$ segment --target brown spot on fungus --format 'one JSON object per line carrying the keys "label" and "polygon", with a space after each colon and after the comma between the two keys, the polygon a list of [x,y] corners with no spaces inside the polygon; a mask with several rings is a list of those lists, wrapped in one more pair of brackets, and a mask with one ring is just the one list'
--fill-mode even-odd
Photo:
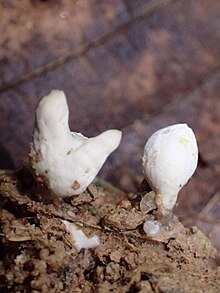
{"label": "brown spot on fungus", "polygon": [[67,153],[67,155],[70,155],[73,150],[74,149],[70,149]]}
{"label": "brown spot on fungus", "polygon": [[80,188],[80,185],[78,181],[74,181],[72,185],[72,187],[75,191],[76,190]]}
{"label": "brown spot on fungus", "polygon": [[39,152],[31,152],[29,155],[29,159],[32,164],[40,162],[43,158],[41,153]]}

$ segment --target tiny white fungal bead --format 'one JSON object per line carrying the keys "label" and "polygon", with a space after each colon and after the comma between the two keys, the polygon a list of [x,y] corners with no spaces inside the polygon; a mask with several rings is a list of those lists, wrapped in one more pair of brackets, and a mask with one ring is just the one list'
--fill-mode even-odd
{"label": "tiny white fungal bead", "polygon": [[154,133],[148,140],[145,146],[142,160],[144,173],[147,181],[148,181],[156,195],[160,194],[164,208],[171,211],[176,202],[179,191],[188,181],[195,171],[198,163],[198,149],[196,139],[192,129],[187,126],[187,124],[177,124],[163,128]]}
{"label": "tiny white fungal bead", "polygon": [[152,235],[152,236],[157,234],[159,232],[160,228],[160,223],[158,221],[152,220],[148,220],[144,223],[143,228],[144,232],[148,235]]}
{"label": "tiny white fungal bead", "polygon": [[40,102],[36,111],[36,118],[30,155],[30,162],[33,169],[38,177],[43,179],[50,189],[57,195],[61,197],[65,197],[79,194],[83,192],[93,180],[101,168],[107,158],[118,146],[121,140],[121,131],[115,129],[105,131],[96,137],[88,138],[79,133],[70,131],[68,123],[69,111],[65,96],[63,92],[59,90],[53,90],[50,94],[44,97]]}
{"label": "tiny white fungal bead", "polygon": [[98,236],[97,235],[91,236],[93,237],[88,238],[80,228],[76,225],[65,220],[61,220],[64,224],[67,230],[70,234],[72,240],[77,251],[80,252],[81,249],[88,249],[97,247],[100,243],[100,240]]}

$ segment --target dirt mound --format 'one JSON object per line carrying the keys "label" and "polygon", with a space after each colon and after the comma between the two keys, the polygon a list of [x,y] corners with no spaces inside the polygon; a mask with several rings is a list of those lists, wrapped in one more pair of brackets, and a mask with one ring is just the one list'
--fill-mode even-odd
{"label": "dirt mound", "polygon": [[[129,200],[125,194],[107,190],[92,185],[81,195],[58,202],[50,203],[42,202],[47,196],[47,192],[37,186],[30,174],[23,170],[9,175],[5,174],[1,176],[0,191],[0,222],[1,226],[0,235],[0,292],[69,292],[73,293],[84,292],[144,293],[151,292],[176,293],[219,292],[220,284],[220,270],[215,267],[213,259],[215,250],[211,245],[209,239],[196,228],[186,229],[179,222],[177,218],[173,217],[172,222],[178,232],[162,240],[151,240],[144,232],[142,227],[146,217],[152,216],[153,208],[149,210],[147,216],[139,207],[144,194],[133,195],[133,199]],[[96,235],[100,237],[100,243],[95,249],[83,249],[79,251],[75,248],[73,239],[67,230],[63,220],[76,224],[89,237]]]}

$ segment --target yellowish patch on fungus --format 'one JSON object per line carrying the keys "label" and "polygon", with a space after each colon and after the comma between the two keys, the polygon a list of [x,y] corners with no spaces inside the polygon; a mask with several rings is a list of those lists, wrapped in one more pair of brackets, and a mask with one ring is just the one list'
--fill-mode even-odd
{"label": "yellowish patch on fungus", "polygon": [[182,144],[188,144],[190,141],[187,137],[183,136],[182,135],[179,139],[179,142]]}

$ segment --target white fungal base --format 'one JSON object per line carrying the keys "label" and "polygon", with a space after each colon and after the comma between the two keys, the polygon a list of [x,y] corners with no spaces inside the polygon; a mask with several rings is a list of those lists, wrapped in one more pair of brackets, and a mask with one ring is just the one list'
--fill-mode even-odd
{"label": "white fungal base", "polygon": [[39,179],[45,181],[54,194],[63,197],[77,195],[83,192],[93,180],[101,168],[107,158],[118,146],[121,140],[121,131],[115,130],[108,130],[93,138],[88,138],[79,133],[74,132],[70,132],[68,121],[69,112],[68,107],[64,93],[58,90],[53,90],[50,94],[44,97],[39,104],[36,113],[36,119],[30,156],[31,165]]}
{"label": "white fungal base", "polygon": [[145,145],[143,159],[143,168],[146,179],[148,181],[156,195],[156,199],[161,200],[164,208],[171,211],[176,202],[179,191],[188,181],[196,169],[198,160],[198,149],[196,139],[192,129],[187,126],[187,124],[177,124],[160,129],[151,136]]}
{"label": "white fungal base", "polygon": [[76,225],[65,220],[62,220],[65,226],[67,231],[69,232],[73,243],[78,252],[80,252],[81,249],[89,249],[97,247],[100,243],[100,240],[98,236],[96,235],[90,238],[87,237]]}

